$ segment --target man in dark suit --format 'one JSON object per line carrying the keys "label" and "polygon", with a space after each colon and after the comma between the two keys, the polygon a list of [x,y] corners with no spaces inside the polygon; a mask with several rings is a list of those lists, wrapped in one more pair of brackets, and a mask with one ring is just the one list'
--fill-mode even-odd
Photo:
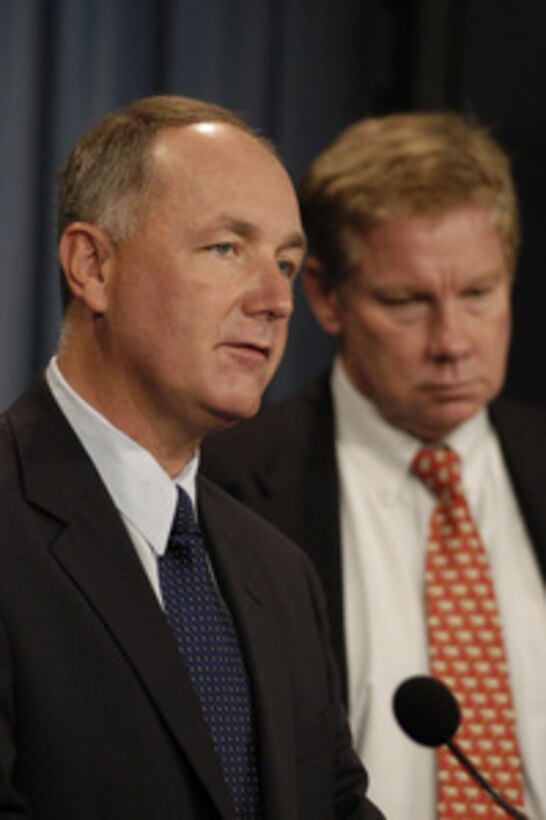
{"label": "man in dark suit", "polygon": [[0,540],[0,817],[46,820],[186,820],[380,818],[380,813],[365,799],[366,775],[352,749],[329,644],[321,590],[309,560],[283,536],[204,478],[196,479],[199,445],[204,435],[254,413],[282,354],[292,305],[291,282],[301,262],[304,244],[296,198],[288,177],[270,146],[227,110],[178,96],[140,100],[103,120],[78,143],[61,173],[59,199],[60,258],[64,276],[65,318],[59,351],[43,375],[0,419],[0,493],[3,519]]}
{"label": "man in dark suit", "polygon": [[[503,628],[516,715],[527,809],[532,817],[546,817],[546,780],[543,775],[543,750],[546,745],[546,607],[544,589],[546,570],[546,418],[545,413],[496,399],[504,380],[511,325],[510,299],[518,242],[517,204],[507,156],[480,126],[456,115],[412,114],[365,120],[348,128],[312,163],[301,184],[300,195],[310,252],[302,273],[309,303],[322,327],[338,340],[339,351],[331,371],[298,395],[207,441],[201,462],[205,472],[304,547],[314,561],[326,590],[337,658],[341,666],[355,742],[371,774],[371,795],[394,820],[433,820],[437,816],[434,754],[415,745],[398,730],[391,706],[393,692],[404,678],[430,669],[425,600],[425,543],[434,500],[409,467],[423,443],[448,446],[462,459],[462,478],[469,504],[487,550]],[[469,726],[473,715],[462,713]]]}

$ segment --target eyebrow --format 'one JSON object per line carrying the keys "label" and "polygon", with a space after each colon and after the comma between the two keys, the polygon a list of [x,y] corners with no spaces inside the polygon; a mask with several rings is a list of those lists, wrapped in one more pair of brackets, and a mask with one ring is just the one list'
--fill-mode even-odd
{"label": "eyebrow", "polygon": [[307,248],[307,242],[305,236],[302,232],[294,232],[286,241],[282,243],[279,249],[280,250],[296,249],[305,252]]}

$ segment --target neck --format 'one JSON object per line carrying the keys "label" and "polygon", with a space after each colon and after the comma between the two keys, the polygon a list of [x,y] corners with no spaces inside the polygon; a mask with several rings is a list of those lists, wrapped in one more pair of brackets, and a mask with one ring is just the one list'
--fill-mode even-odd
{"label": "neck", "polygon": [[58,355],[58,365],[62,375],[71,388],[88,404],[111,424],[149,452],[172,479],[178,476],[194,455],[202,438],[195,432],[189,431],[182,418],[162,417],[147,395],[137,391],[122,375],[112,373],[108,361],[102,361],[100,357],[89,357],[72,345],[62,345]]}

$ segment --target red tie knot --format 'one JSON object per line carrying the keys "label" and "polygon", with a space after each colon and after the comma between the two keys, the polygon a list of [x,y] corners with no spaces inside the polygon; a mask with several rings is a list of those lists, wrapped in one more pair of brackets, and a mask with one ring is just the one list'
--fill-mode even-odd
{"label": "red tie knot", "polygon": [[457,495],[462,495],[460,472],[460,460],[457,454],[445,445],[423,447],[419,450],[414,459],[411,467],[412,471],[440,501],[450,499]]}

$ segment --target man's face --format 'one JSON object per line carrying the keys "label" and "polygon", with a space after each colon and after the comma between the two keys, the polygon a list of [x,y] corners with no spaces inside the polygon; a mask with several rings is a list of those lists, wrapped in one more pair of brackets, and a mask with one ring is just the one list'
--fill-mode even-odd
{"label": "man's face", "polygon": [[499,392],[504,380],[511,329],[510,278],[499,237],[486,210],[478,206],[466,206],[437,217],[396,218],[378,224],[361,239],[361,265],[349,278],[335,298],[342,359],[351,381],[362,393],[373,401],[388,421],[422,440],[436,440],[444,437],[486,405]]}
{"label": "man's face", "polygon": [[297,202],[290,182],[282,166],[260,143],[231,125],[207,124],[163,131],[154,146],[154,178],[147,202],[143,227],[137,235],[116,245],[106,295],[108,305],[103,317],[103,342],[107,347],[107,359],[120,386],[130,398],[133,412],[152,415],[154,422],[179,423],[198,437],[222,425],[254,414],[283,353],[292,306],[292,281],[302,261],[303,239]]}

